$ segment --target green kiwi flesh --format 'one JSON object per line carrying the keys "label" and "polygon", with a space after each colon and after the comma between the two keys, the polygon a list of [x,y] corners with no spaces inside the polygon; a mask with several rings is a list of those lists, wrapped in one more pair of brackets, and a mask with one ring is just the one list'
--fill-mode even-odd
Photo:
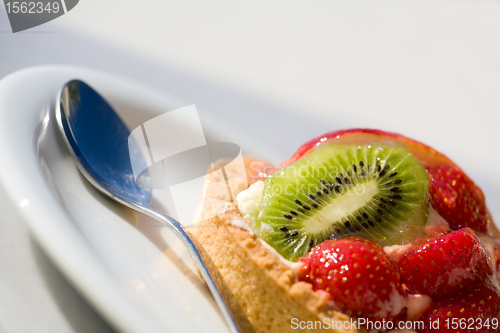
{"label": "green kiwi flesh", "polygon": [[265,181],[264,190],[259,214],[254,228],[258,236],[268,243],[286,259],[294,261],[308,253],[310,249],[328,239],[334,239],[350,236],[357,236],[370,239],[382,245],[403,244],[413,239],[427,221],[428,203],[427,197],[428,177],[424,168],[408,150],[398,146],[365,145],[361,146],[326,144],[319,147],[309,155],[267,177]]}

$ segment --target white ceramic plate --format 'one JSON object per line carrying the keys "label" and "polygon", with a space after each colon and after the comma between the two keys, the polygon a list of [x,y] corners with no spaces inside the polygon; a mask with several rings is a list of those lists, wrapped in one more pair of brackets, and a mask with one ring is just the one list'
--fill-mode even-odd
{"label": "white ceramic plate", "polygon": [[[156,222],[132,212],[97,193],[78,172],[61,140],[54,125],[53,110],[56,94],[63,84],[74,78],[82,79],[100,92],[117,110],[131,129],[158,115],[188,104],[123,78],[87,69],[64,66],[43,66],[17,72],[0,81],[0,149],[2,156],[0,167],[0,178],[2,185],[40,243],[61,270],[106,319],[122,332],[228,332],[223,320],[208,290],[198,277],[189,256],[178,241]],[[246,154],[256,153],[249,137],[237,137],[238,133],[229,129],[217,129],[217,120],[213,120],[204,128],[208,135],[222,141],[230,136],[233,142],[238,143]],[[485,188],[497,220],[500,220],[497,187]],[[258,150],[261,157],[280,156],[280,152]],[[226,137],[220,139],[220,133],[226,133]],[[498,177],[492,180],[498,182]]]}
{"label": "white ceramic plate", "polygon": [[157,222],[126,209],[96,192],[79,173],[61,140],[54,121],[54,101],[58,91],[66,81],[77,78],[87,82],[103,95],[117,110],[130,128],[134,128],[157,115],[187,105],[161,93],[123,78],[81,68],[61,66],[45,66],[24,70],[13,74],[0,81],[0,150],[3,154],[0,166],[0,178],[6,191],[25,219],[34,235],[52,259],[79,290],[107,320],[122,332],[228,332],[222,317],[210,293],[195,271],[191,259],[179,241]]}

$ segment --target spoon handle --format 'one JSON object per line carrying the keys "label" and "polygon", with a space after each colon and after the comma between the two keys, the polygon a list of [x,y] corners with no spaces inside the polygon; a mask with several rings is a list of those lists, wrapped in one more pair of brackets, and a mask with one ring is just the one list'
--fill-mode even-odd
{"label": "spoon handle", "polygon": [[228,306],[228,302],[224,300],[221,292],[219,286],[216,285],[215,280],[203,261],[200,252],[188,234],[180,223],[172,217],[152,209],[133,205],[134,209],[155,219],[167,227],[174,232],[187,248],[205,282],[209,288],[225,319],[230,329],[231,333],[243,333],[243,332],[236,321],[234,316],[231,310]]}

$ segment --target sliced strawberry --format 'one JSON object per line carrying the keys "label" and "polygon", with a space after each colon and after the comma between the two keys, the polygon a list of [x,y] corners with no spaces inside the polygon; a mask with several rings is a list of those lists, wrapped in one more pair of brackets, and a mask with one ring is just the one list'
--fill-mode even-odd
{"label": "sliced strawberry", "polygon": [[265,161],[252,158],[253,157],[246,157],[244,160],[247,177],[248,186],[259,180],[264,180],[267,175],[272,173],[272,171],[274,168],[271,164]]}
{"label": "sliced strawberry", "polygon": [[406,284],[411,293],[428,295],[437,300],[450,295],[470,285],[478,284],[486,280],[492,273],[487,252],[473,231],[469,227],[452,232],[443,237],[432,240],[423,245],[414,247],[408,252],[401,256],[396,264],[400,274],[402,282]]}
{"label": "sliced strawberry", "polygon": [[478,232],[485,233],[488,231],[488,224],[491,223],[491,217],[486,207],[484,195],[480,188],[458,167],[449,165],[441,165],[427,169],[430,178],[429,185],[429,193],[433,208],[449,223],[451,228],[455,230],[465,227],[469,227]]}
{"label": "sliced strawberry", "polygon": [[401,283],[398,276],[383,250],[380,246],[370,240],[349,237],[341,240],[326,241],[312,249],[310,253],[304,258],[298,259],[305,265],[299,279],[311,283],[316,291],[326,291],[341,311],[353,317],[370,318],[374,320],[392,320],[401,313],[406,304]]}
{"label": "sliced strawberry", "polygon": [[495,291],[484,286],[480,285],[456,294],[437,303],[434,303],[419,320],[423,321],[425,327],[421,332],[425,333],[444,332],[473,332],[477,333],[496,332],[500,332],[500,298]]}

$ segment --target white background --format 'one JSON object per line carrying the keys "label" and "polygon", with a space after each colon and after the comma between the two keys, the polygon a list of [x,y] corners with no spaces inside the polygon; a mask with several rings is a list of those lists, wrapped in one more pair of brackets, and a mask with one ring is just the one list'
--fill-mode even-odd
{"label": "white background", "polygon": [[[203,122],[217,125],[223,130],[220,137],[240,144],[245,152],[272,159],[276,163],[288,157],[303,142],[326,131],[352,127],[369,127],[398,132],[433,146],[457,162],[485,190],[490,208],[500,217],[500,179],[497,168],[500,161],[500,1],[415,1],[277,1],[273,2],[82,0],[74,9],[56,20],[21,33],[11,34],[4,6],[0,5],[0,77],[26,67],[41,64],[76,64],[118,73],[153,86],[197,106]],[[84,302],[51,264],[27,233],[25,225],[9,212],[8,204],[0,204],[4,214],[0,228],[0,332],[103,332],[111,330]],[[253,139],[238,143],[240,137]]]}

